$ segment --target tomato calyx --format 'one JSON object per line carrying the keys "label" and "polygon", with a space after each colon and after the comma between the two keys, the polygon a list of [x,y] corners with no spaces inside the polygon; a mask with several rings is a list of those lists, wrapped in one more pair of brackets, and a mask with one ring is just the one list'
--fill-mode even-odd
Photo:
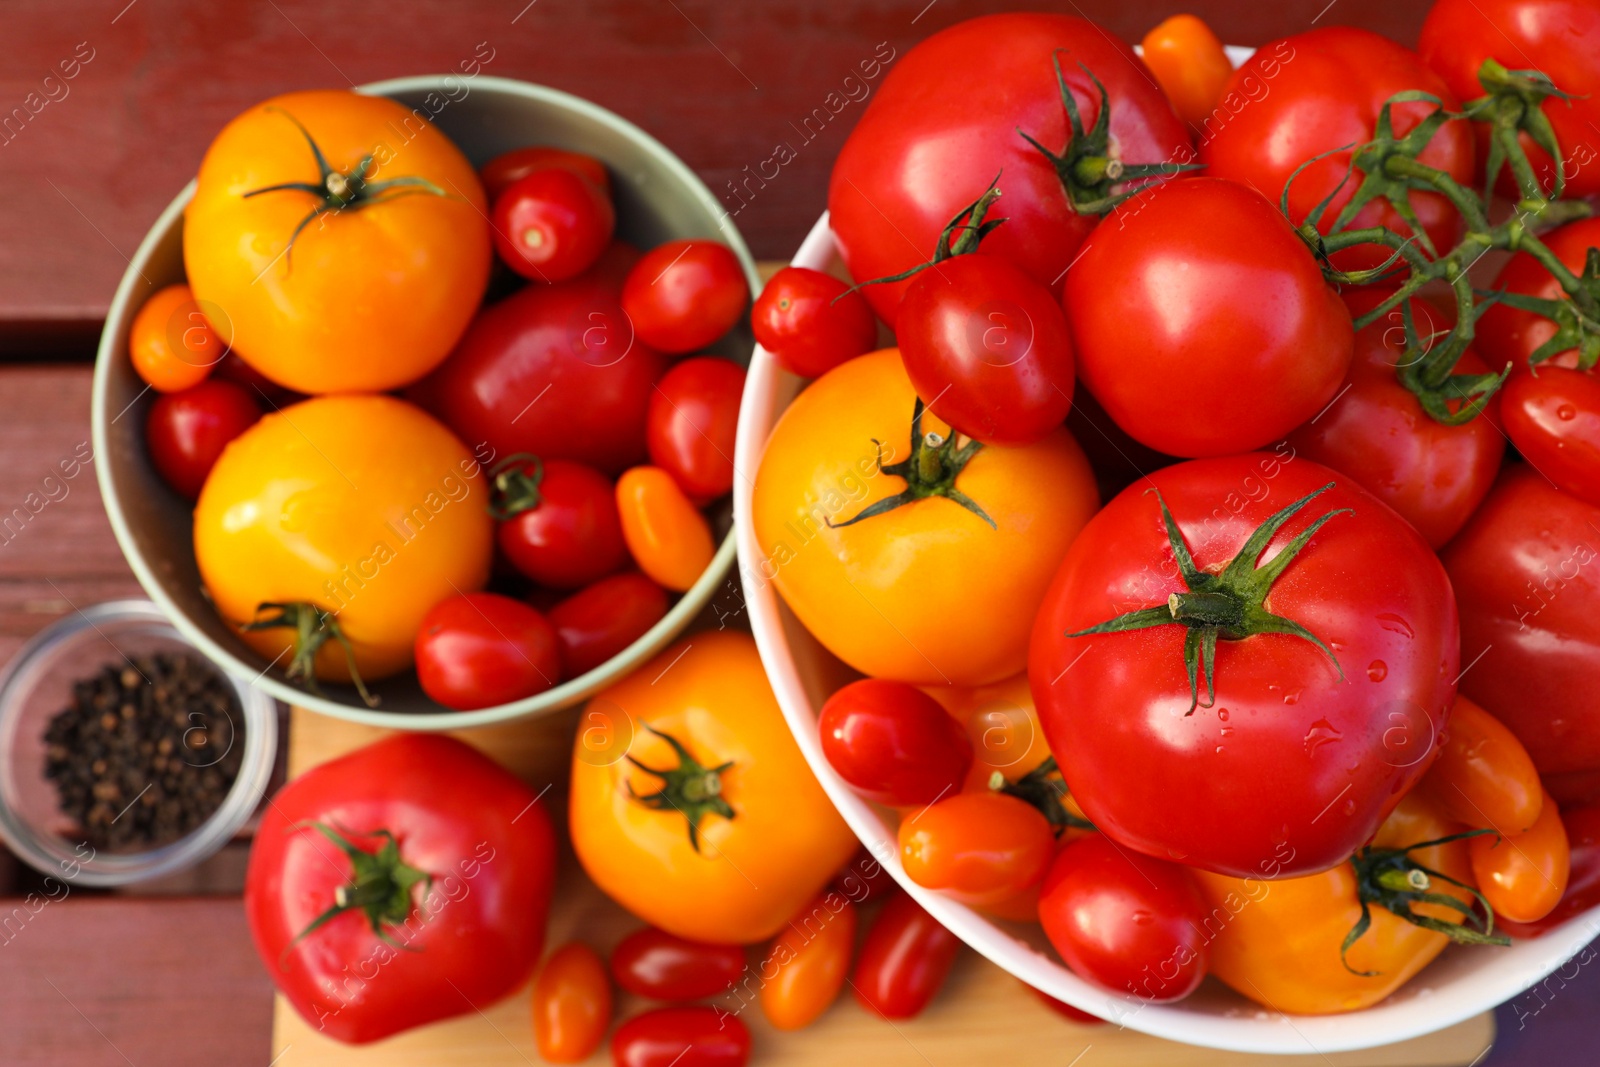
{"label": "tomato calyx", "polygon": [[829,306],[868,285],[888,284],[906,280],[955,256],[976,252],[983,238],[1008,220],[1004,218],[985,219],[993,203],[1002,195],[998,185],[1001,174],[997,174],[983,194],[956,213],[941,232],[931,259],[897,274],[863,281],[835,297]]}
{"label": "tomato calyx", "polygon": [[[1490,199],[1502,166],[1508,166],[1525,201],[1539,202],[1545,199],[1542,188],[1519,142],[1519,133],[1524,133],[1553,159],[1562,159],[1554,129],[1541,107],[1546,99],[1572,101],[1572,95],[1558,89],[1546,75],[1536,70],[1509,70],[1490,56],[1480,67],[1478,79],[1487,96],[1464,104],[1463,111],[1470,119],[1487,122],[1490,130],[1489,151],[1485,166],[1485,202]],[[1560,198],[1565,190],[1564,166],[1554,166],[1551,199]]]}
{"label": "tomato calyx", "polygon": [[[1062,71],[1059,48],[1051,57],[1069,129],[1067,142],[1060,152],[1053,152],[1028,133],[1018,128],[1018,134],[1045,157],[1054,166],[1073,211],[1086,215],[1104,215],[1142,188],[1144,179],[1169,176],[1202,168],[1202,164],[1159,163],[1151,164],[1128,164],[1112,155],[1110,141],[1110,103],[1106,88],[1088,66],[1080,62],[1079,67],[1094,85],[1099,97],[1098,113],[1093,128],[1085,130],[1080,112]],[[1119,184],[1124,187],[1118,191],[1112,191]]]}
{"label": "tomato calyx", "polygon": [[1487,294],[1490,301],[1504,304],[1509,307],[1538,314],[1553,321],[1557,328],[1549,339],[1528,355],[1528,365],[1535,375],[1539,365],[1558,354],[1570,350],[1576,350],[1578,370],[1591,370],[1600,360],[1600,249],[1589,248],[1582,274],[1577,276],[1578,291],[1569,296],[1546,298],[1500,290]]}
{"label": "tomato calyx", "polygon": [[[356,666],[353,649],[334,614],[308,602],[261,602],[256,609],[257,618],[240,626],[242,631],[259,631],[278,628],[293,628],[296,632],[291,659],[285,673],[289,679],[299,679],[308,692],[320,694],[314,667],[315,657],[330,637],[338,641],[345,653],[351,679],[367,708],[377,707],[379,699],[368,692]],[[261,619],[261,612],[277,612]]]}
{"label": "tomato calyx", "polygon": [[1093,823],[1068,811],[1062,801],[1070,792],[1053,754],[1046,757],[1039,765],[1014,781],[1008,781],[998,769],[991,774],[988,785],[991,790],[1022,800],[1043,814],[1058,838],[1067,828],[1096,830]]}
{"label": "tomato calyx", "polygon": [[933,497],[943,497],[970,511],[997,530],[997,525],[978,503],[955,486],[956,481],[969,463],[985,447],[981,441],[970,439],[958,449],[955,433],[943,434],[934,431],[922,432],[921,425],[925,407],[920,397],[915,400],[911,427],[912,453],[906,460],[887,466],[883,464],[883,442],[872,439],[877,449],[876,464],[881,473],[904,479],[907,487],[899,493],[874,502],[846,521],[834,524],[831,517],[824,517],[829,529],[840,529],[917,501]]}
{"label": "tomato calyx", "polygon": [[[1217,639],[1240,640],[1259,634],[1284,634],[1308,641],[1328,656],[1343,682],[1342,668],[1331,650],[1309,630],[1295,621],[1269,612],[1263,604],[1275,581],[1328,521],[1342,514],[1354,514],[1351,508],[1334,509],[1314,521],[1264,565],[1256,562],[1281,527],[1316,497],[1334,487],[1332,481],[1273,514],[1253,531],[1240,551],[1219,574],[1199,571],[1180,531],[1159,490],[1155,491],[1172,551],[1188,592],[1171,594],[1165,604],[1131,611],[1086,629],[1066,634],[1070,638],[1130,631],[1175,624],[1187,627],[1183,656],[1192,697],[1187,716],[1200,707],[1211,708],[1215,703],[1215,655]],[[1206,676],[1208,698],[1202,706],[1198,694],[1198,674],[1203,669]]]}
{"label": "tomato calyx", "polygon": [[678,766],[659,770],[645,765],[630,754],[625,758],[638,769],[662,779],[662,786],[656,793],[642,795],[637,793],[630,782],[625,783],[629,796],[646,807],[664,811],[675,811],[686,816],[689,840],[695,852],[700,853],[699,827],[702,819],[711,813],[732,821],[737,814],[722,794],[722,775],[734,765],[731,760],[709,769],[694,759],[683,745],[673,736],[641,722],[645,730],[667,742],[678,758]]}
{"label": "tomato calyx", "polygon": [[347,911],[360,911],[366,918],[374,935],[391,946],[410,951],[416,951],[394,940],[387,927],[402,925],[414,910],[413,889],[422,884],[424,900],[432,884],[432,875],[406,864],[400,855],[398,843],[393,833],[386,829],[373,830],[367,835],[381,838],[384,842],[375,853],[358,847],[342,833],[327,823],[312,821],[295,824],[290,830],[315,829],[349,857],[352,868],[349,882],[338,886],[334,895],[334,903],[303,929],[285,949],[284,954],[326,923]]}
{"label": "tomato calyx", "polygon": [[[1380,972],[1355,970],[1347,960],[1348,949],[1367,932],[1371,924],[1370,907],[1379,906],[1408,923],[1446,935],[1458,943],[1508,946],[1509,936],[1495,933],[1493,905],[1475,887],[1420,864],[1410,856],[1410,852],[1496,832],[1491,828],[1462,832],[1396,849],[1383,849],[1365,846],[1349,859],[1355,871],[1361,916],[1340,945],[1341,962],[1354,975],[1371,978]],[[1411,909],[1418,903],[1450,908],[1463,916],[1456,922],[1417,914]],[[1482,909],[1434,889],[1436,879],[1468,891]]]}
{"label": "tomato calyx", "polygon": [[523,512],[537,507],[541,501],[540,485],[544,474],[544,467],[539,457],[531,453],[517,453],[506,457],[490,473],[492,489],[488,509],[491,516],[498,521],[506,521]]}
{"label": "tomato calyx", "polygon": [[309,147],[319,172],[316,182],[282,182],[248,191],[242,194],[245,199],[273,192],[292,191],[308,193],[320,201],[301,219],[292,232],[283,253],[287,265],[298,236],[313,222],[325,214],[357,209],[387,202],[409,194],[420,193],[448,198],[449,194],[430,181],[419,176],[403,176],[374,182],[369,179],[376,153],[369,153],[347,172],[338,171],[329,164],[320,147],[305,126],[289,112],[279,107],[270,106],[266,109],[282,114],[300,131]]}

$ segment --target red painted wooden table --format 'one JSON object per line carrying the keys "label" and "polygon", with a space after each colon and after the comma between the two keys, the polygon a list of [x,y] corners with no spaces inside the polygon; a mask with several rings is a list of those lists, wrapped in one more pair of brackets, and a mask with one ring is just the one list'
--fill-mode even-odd
{"label": "red painted wooden table", "polygon": [[[84,605],[140,592],[110,534],[91,471],[49,489],[44,476],[87,442],[89,364],[101,321],[127,258],[159,211],[192,175],[206,143],[227,119],[264,96],[293,88],[348,85],[404,74],[468,70],[544,83],[584,95],[638,123],[680,153],[726,203],[759,258],[785,258],[822,208],[829,163],[864,104],[844,81],[859,61],[886,47],[898,55],[928,33],[970,15],[1025,5],[1001,0],[779,0],[716,4],[700,0],[422,0],[342,6],[308,0],[14,0],[4,7],[0,81],[0,503],[0,658],[53,619]],[[229,1064],[268,1061],[271,991],[253,956],[237,901],[238,855],[211,864],[205,873],[223,893],[211,896],[93,895],[83,891],[18,918],[30,876],[0,858],[0,1063],[11,1064]],[[1592,1063],[1600,983],[1584,959],[1499,1011],[1500,1039],[1485,1065]],[[1254,44],[1320,24],[1344,21],[1413,41],[1427,4],[1413,0],[1312,0],[1269,4],[1242,0],[1195,0],[1186,4],[1231,42]],[[1174,8],[1171,0],[1063,0],[1055,9],[1085,14],[1133,40]],[[775,178],[747,180],[782,142],[796,151]],[[14,518],[31,492],[45,505]],[[192,894],[207,887],[193,878],[180,886]]]}

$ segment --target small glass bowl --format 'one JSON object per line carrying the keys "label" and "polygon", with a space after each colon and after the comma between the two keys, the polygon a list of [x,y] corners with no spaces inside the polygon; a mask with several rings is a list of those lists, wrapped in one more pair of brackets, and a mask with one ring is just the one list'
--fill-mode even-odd
{"label": "small glass bowl", "polygon": [[193,866],[223,847],[251,817],[268,788],[276,757],[278,722],[274,698],[206,661],[233,689],[243,716],[243,752],[238,776],[217,811],[185,837],[140,851],[95,851],[60,811],[55,785],[45,777],[45,730],[52,717],[71,703],[73,683],[113,662],[158,652],[184,652],[205,660],[193,644],[183,638],[151,600],[123,600],[99,604],[62,618],[33,637],[0,673],[0,835],[20,858],[38,870],[79,886],[104,887],[143,881]]}

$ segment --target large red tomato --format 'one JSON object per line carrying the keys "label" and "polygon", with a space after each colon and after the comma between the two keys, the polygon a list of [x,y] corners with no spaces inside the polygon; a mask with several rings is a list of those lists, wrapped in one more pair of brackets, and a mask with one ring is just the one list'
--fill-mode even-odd
{"label": "large red tomato", "polygon": [[[1256,454],[1182,463],[1156,472],[1109,503],[1072,544],[1038,615],[1030,656],[1030,684],[1048,741],[1084,814],[1123,846],[1221,873],[1266,878],[1323,871],[1347,859],[1422,774],[1453,699],[1460,650],[1455,600],[1440,562],[1413,528],[1354,482],[1308,460]],[[1068,637],[1120,617],[1126,630]]]}
{"label": "large red tomato", "polygon": [[[1571,100],[1547,99],[1542,106],[1562,152],[1567,196],[1588,196],[1600,191],[1600,67],[1594,60],[1600,52],[1600,3],[1595,0],[1436,0],[1423,25],[1418,47],[1422,56],[1464,102],[1485,95],[1477,76],[1485,58],[1494,58],[1510,70],[1537,69],[1551,78],[1556,87],[1573,96]],[[1541,181],[1548,190],[1553,176],[1552,159],[1524,134],[1519,139]],[[1480,129],[1480,146],[1486,146],[1486,127]]]}
{"label": "large red tomato", "polygon": [[1462,661],[1469,665],[1460,681],[1462,691],[1516,733],[1542,773],[1554,774],[1600,768],[1600,628],[1600,509],[1555,488],[1530,465],[1508,463],[1487,499],[1443,555],[1461,607]]}
{"label": "large red tomato", "polygon": [[[1418,90],[1438,97],[1451,110],[1460,104],[1445,82],[1408,49],[1371,31],[1332,25],[1263,46],[1230,79],[1223,98],[1238,97],[1242,106],[1201,140],[1201,158],[1211,175],[1251,184],[1276,204],[1294,171],[1313,157],[1329,153],[1297,175],[1290,192],[1289,213],[1296,225],[1346,177],[1353,151],[1339,150],[1373,140],[1381,106],[1395,93]],[[1435,133],[1418,158],[1469,185],[1475,168],[1472,133],[1462,122],[1447,123]],[[1441,255],[1455,245],[1459,221],[1455,210],[1441,194],[1414,191],[1408,198],[1426,235]],[[1363,206],[1346,228],[1383,227],[1405,236],[1413,232],[1394,206],[1381,198]],[[1336,255],[1333,261],[1347,270],[1375,266],[1390,256],[1388,248],[1365,244]],[[1427,102],[1413,101],[1392,107],[1392,133],[1403,137],[1435,108]],[[1358,172],[1337,192],[1318,226],[1325,233],[1355,193],[1362,177]]]}
{"label": "large red tomato", "polygon": [[1171,455],[1202,456],[1236,453],[1272,444],[1313,416],[1334,397],[1350,363],[1353,342],[1349,313],[1325,281],[1313,256],[1272,204],[1241,184],[1203,177],[1172,180],[1128,200],[1089,238],[1066,280],[1065,298],[1080,378],[1118,425],[1142,443]]}
{"label": "large red tomato", "polygon": [[[1189,163],[1194,153],[1187,133],[1141,60],[1125,44],[1092,22],[1065,15],[1015,12],[965,20],[923,41],[895,64],[839,154],[830,184],[829,205],[832,226],[853,278],[863,280],[898,274],[930,258],[943,228],[962,207],[976,200],[1000,172],[1005,192],[995,214],[1010,219],[983,242],[984,251],[1010,260],[1043,285],[1056,285],[1098,217],[1073,210],[1055,166],[1017,132],[1021,130],[1055,153],[1068,144],[1070,128],[1054,66],[1057,57],[1086,131],[1092,131],[1100,110],[1100,95],[1084,66],[1104,85],[1110,108],[1108,155],[1119,164]],[[892,326],[906,284],[870,286],[864,291],[880,316]]]}

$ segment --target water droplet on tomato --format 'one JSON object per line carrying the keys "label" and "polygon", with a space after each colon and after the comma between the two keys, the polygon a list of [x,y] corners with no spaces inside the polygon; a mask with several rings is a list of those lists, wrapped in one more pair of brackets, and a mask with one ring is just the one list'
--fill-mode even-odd
{"label": "water droplet on tomato", "polygon": [[1367,666],[1367,674],[1370,680],[1374,682],[1380,682],[1384,680],[1387,674],[1387,666],[1385,662],[1381,660],[1375,660]]}
{"label": "water droplet on tomato", "polygon": [[1356,809],[1356,803],[1354,799],[1348,799],[1343,806],[1343,813],[1347,816],[1353,815]]}
{"label": "water droplet on tomato", "polygon": [[1285,705],[1296,705],[1302,690],[1293,690],[1285,692],[1282,700]]}
{"label": "water droplet on tomato", "polygon": [[1402,635],[1408,639],[1415,639],[1415,632],[1410,623],[1399,615],[1391,613],[1380,613],[1376,617],[1380,625],[1384,630]]}
{"label": "water droplet on tomato", "polygon": [[1217,717],[1219,721],[1226,722],[1229,716],[1229,712],[1225,707],[1217,710]]}
{"label": "water droplet on tomato", "polygon": [[1219,736],[1225,738],[1234,734],[1234,728],[1227,726],[1220,727]]}
{"label": "water droplet on tomato", "polygon": [[1308,756],[1314,754],[1316,750],[1324,745],[1342,740],[1342,733],[1333,726],[1326,718],[1315,721],[1304,737],[1304,742]]}
{"label": "water droplet on tomato", "polygon": [[1152,925],[1154,922],[1154,916],[1150,911],[1142,909],[1137,909],[1132,912],[1130,916],[1133,922],[1139,925]]}
{"label": "water droplet on tomato", "polygon": [[1216,746],[1214,751],[1216,755],[1220,755],[1224,754],[1224,747],[1220,745]]}
{"label": "water droplet on tomato", "polygon": [[1569,404],[1563,404],[1558,407],[1556,414],[1561,421],[1570,421],[1575,418],[1577,413],[1575,407]]}

